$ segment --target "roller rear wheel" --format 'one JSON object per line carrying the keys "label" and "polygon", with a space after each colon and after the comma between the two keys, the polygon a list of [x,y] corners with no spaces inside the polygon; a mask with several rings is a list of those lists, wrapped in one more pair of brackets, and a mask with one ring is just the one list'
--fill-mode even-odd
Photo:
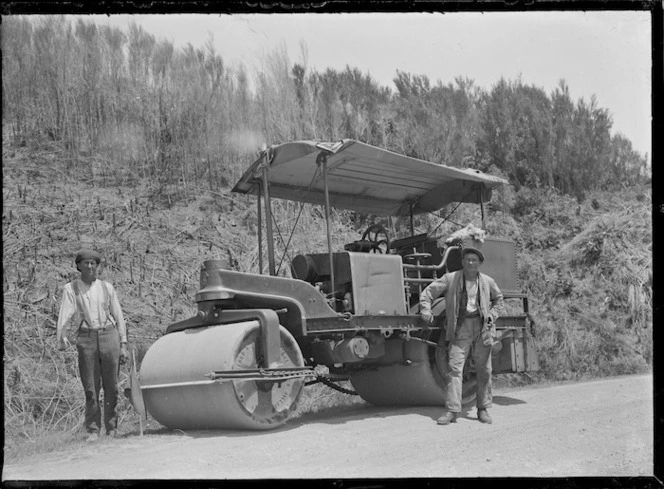
{"label": "roller rear wheel", "polygon": [[[386,355],[381,358],[381,363],[367,368],[351,375],[351,382],[354,388],[363,399],[372,404],[381,406],[402,405],[427,405],[444,406],[446,398],[447,358],[447,345],[435,348],[415,340],[408,341],[397,339],[386,341]],[[468,360],[464,369],[464,377],[462,391],[462,404],[472,403],[476,397],[476,378],[474,372],[469,371]]]}
{"label": "roller rear wheel", "polygon": [[[254,369],[260,367],[261,337],[260,325],[256,320],[233,324],[191,329],[165,335],[155,342],[146,354],[142,362],[140,373],[141,388],[147,409],[158,422],[170,428],[187,429],[250,429],[259,430],[272,429],[284,424],[295,408],[305,380],[296,378],[283,381],[266,381],[238,380],[215,382],[206,379],[205,374],[213,371]],[[278,367],[303,367],[304,362],[300,349],[292,335],[280,325],[281,355]]]}

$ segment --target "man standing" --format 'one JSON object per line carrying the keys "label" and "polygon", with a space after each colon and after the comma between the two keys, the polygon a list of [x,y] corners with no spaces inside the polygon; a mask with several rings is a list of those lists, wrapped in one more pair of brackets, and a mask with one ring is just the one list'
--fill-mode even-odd
{"label": "man standing", "polygon": [[99,403],[100,386],[104,388],[104,425],[108,436],[115,436],[117,425],[116,409],[118,394],[117,386],[118,380],[119,364],[128,360],[126,326],[121,308],[113,286],[107,282],[97,279],[97,271],[101,258],[97,252],[89,250],[81,250],[75,257],[76,266],[82,276],[65,285],[57,325],[57,344],[59,349],[65,349],[71,346],[67,335],[70,322],[73,320],[74,328],[77,334],[76,341],[80,374],[85,394],[85,426],[89,435],[86,441],[91,442],[98,440],[101,425],[101,407]]}
{"label": "man standing", "polygon": [[425,324],[432,324],[434,320],[431,308],[434,300],[441,296],[445,296],[446,308],[446,339],[449,343],[446,412],[437,420],[438,424],[445,425],[455,422],[461,408],[463,368],[468,354],[472,352],[477,375],[477,400],[478,418],[481,422],[490,424],[492,420],[487,410],[492,406],[491,377],[492,368],[491,359],[491,351],[495,329],[495,322],[504,309],[503,295],[493,279],[478,271],[485,258],[479,249],[469,248],[462,249],[462,270],[449,273],[431,283],[422,293],[420,299],[420,315]]}

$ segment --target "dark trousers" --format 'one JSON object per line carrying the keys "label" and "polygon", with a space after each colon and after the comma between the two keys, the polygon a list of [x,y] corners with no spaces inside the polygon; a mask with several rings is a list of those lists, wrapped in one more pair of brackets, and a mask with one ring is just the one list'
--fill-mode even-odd
{"label": "dark trousers", "polygon": [[104,424],[107,433],[117,427],[116,409],[118,393],[118,382],[120,347],[120,340],[118,331],[114,328],[108,328],[101,330],[80,330],[77,339],[78,361],[81,379],[85,394],[85,426],[88,433],[100,432],[101,426],[101,407],[99,401],[100,389],[103,385],[104,393]]}

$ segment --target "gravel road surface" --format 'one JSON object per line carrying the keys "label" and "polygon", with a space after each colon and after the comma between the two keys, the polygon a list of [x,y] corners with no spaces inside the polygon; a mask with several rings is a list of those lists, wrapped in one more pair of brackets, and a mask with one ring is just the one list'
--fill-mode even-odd
{"label": "gravel road surface", "polygon": [[282,429],[266,432],[197,431],[185,432],[172,431],[102,440],[96,444],[78,447],[69,452],[34,456],[4,467],[2,480],[109,479],[229,479],[316,478],[489,477],[653,476],[653,406],[652,375],[642,375],[579,383],[494,391],[493,425],[482,425],[477,419],[474,407],[453,425],[439,426],[434,422],[441,413],[441,408],[378,408],[363,404],[293,419]]}

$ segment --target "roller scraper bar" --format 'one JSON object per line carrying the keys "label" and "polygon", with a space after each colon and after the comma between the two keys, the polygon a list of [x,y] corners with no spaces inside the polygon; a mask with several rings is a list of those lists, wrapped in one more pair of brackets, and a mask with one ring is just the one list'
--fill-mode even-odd
{"label": "roller scraper bar", "polygon": [[213,371],[204,375],[213,381],[226,381],[239,380],[262,381],[278,381],[287,380],[295,378],[316,378],[313,367],[303,367],[299,368],[266,369],[241,370]]}

